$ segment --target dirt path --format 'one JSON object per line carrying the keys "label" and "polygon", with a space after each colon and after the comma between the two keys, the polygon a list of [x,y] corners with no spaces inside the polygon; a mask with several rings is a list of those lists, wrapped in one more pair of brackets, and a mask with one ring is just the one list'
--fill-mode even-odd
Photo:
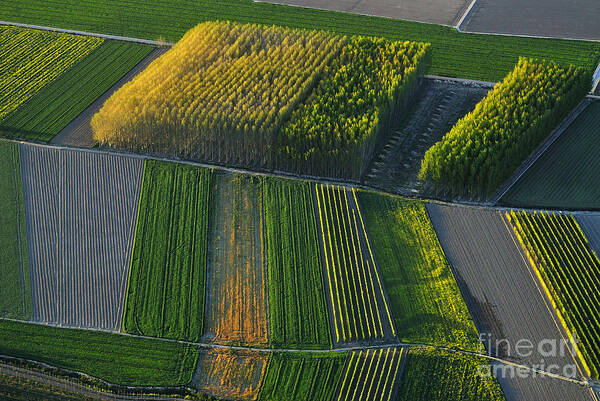
{"label": "dirt path", "polygon": [[93,115],[97,113],[109,97],[126,83],[132,80],[138,74],[146,68],[150,63],[163,54],[170,48],[167,47],[159,47],[153,51],[131,70],[114,84],[110,89],[97,99],[84,111],[57,134],[49,143],[66,146],[85,147],[90,148],[94,146],[93,133],[90,123]]}

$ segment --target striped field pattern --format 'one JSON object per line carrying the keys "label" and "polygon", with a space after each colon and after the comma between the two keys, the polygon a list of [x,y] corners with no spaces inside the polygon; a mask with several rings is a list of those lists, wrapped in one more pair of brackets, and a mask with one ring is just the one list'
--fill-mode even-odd
{"label": "striped field pattern", "polygon": [[332,313],[334,338],[335,342],[346,342],[361,341],[366,339],[389,338],[395,336],[391,314],[368,238],[365,225],[353,190],[320,184],[315,184],[314,190],[318,228],[322,241],[322,254],[324,262],[324,275]]}
{"label": "striped field pattern", "polygon": [[121,325],[123,306],[143,169],[143,160],[134,158],[73,150],[61,150],[22,144],[21,148],[26,218],[32,275],[33,309],[33,320],[69,326],[118,330]]}
{"label": "striped field pattern", "polygon": [[334,400],[337,401],[390,401],[400,379],[399,371],[403,348],[383,348],[379,349],[354,351],[351,355],[345,369],[339,394]]}

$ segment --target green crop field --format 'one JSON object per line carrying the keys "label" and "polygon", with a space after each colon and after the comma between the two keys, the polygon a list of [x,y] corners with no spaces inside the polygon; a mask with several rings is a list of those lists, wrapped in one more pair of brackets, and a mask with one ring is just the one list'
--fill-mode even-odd
{"label": "green crop field", "polygon": [[0,399],[4,400],[19,401],[96,401],[97,399],[83,396],[80,394],[65,391],[43,384],[34,381],[0,373]]}
{"label": "green crop field", "polygon": [[277,347],[284,346],[306,348],[327,348],[331,346],[329,323],[325,299],[324,284],[313,200],[309,182],[285,180],[266,177],[263,183],[265,216],[265,229],[268,275],[268,292],[270,324],[270,342]]}
{"label": "green crop field", "polygon": [[478,366],[487,363],[484,359],[473,356],[426,348],[411,348],[407,355],[407,360],[401,380],[397,401],[428,401],[432,400],[457,401],[505,401],[505,397],[497,380],[491,377],[483,377],[478,374]]}
{"label": "green crop field", "polygon": [[497,81],[507,74],[517,62],[519,56],[536,57],[593,68],[597,65],[600,58],[600,43],[577,41],[555,40],[468,34],[461,34],[449,27],[367,16],[254,2],[250,0],[157,0],[150,2],[143,0],[133,0],[126,3],[101,0],[50,0],[42,2],[35,0],[5,0],[0,3],[0,19],[4,20],[152,39],[164,38],[170,41],[176,41],[189,29],[200,22],[210,20],[227,20],[279,25],[302,28],[331,30],[338,33],[385,37],[392,40],[408,40],[432,43],[432,63],[429,73],[450,76]]}
{"label": "green crop field", "polygon": [[203,329],[208,238],[209,195],[212,170],[192,167],[186,165],[148,160],[145,166],[144,175],[126,305],[124,328],[130,333],[195,341],[201,336]]}
{"label": "green crop field", "polygon": [[440,345],[474,351],[478,350],[478,334],[429,218],[424,203],[360,190],[358,194],[360,204],[365,216],[365,221],[371,237],[372,246],[380,267],[385,287],[391,303],[398,337],[405,342]]}
{"label": "green crop field", "polygon": [[596,101],[587,107],[559,138],[554,142],[500,200],[501,204],[520,207],[532,207],[574,209],[600,209],[600,160],[598,156],[600,152],[600,101]]}
{"label": "green crop field", "polygon": [[190,345],[159,340],[145,339],[93,331],[73,329],[65,329],[19,322],[0,320],[0,354],[43,362],[53,366],[85,373],[112,383],[124,385],[153,386],[176,386],[190,383],[198,356],[198,350]]}
{"label": "green crop field", "polygon": [[600,260],[593,250],[573,215],[554,213],[531,213],[510,211],[505,214],[512,226],[519,240],[526,250],[529,260],[542,284],[570,338],[576,333],[578,341],[574,344],[588,374],[598,379],[600,371],[600,320],[598,312],[600,308],[600,297],[597,292],[600,284]]}
{"label": "green crop field", "polygon": [[148,55],[154,48],[150,46],[118,41],[107,40],[82,59],[51,82],[41,88],[37,94],[23,103],[12,113],[0,122],[0,133],[11,136],[33,140],[49,141],[100,96],[110,88],[123,76]]}
{"label": "green crop field", "polygon": [[0,285],[0,317],[29,319],[31,315],[32,303],[30,286],[27,241],[25,221],[25,212],[21,179],[21,168],[19,148],[18,144],[0,140],[0,259],[2,266]]}
{"label": "green crop field", "polygon": [[258,398],[261,401],[331,401],[342,373],[348,355],[344,352],[324,354],[282,353],[274,353],[270,358],[267,368],[267,372],[262,384]]}

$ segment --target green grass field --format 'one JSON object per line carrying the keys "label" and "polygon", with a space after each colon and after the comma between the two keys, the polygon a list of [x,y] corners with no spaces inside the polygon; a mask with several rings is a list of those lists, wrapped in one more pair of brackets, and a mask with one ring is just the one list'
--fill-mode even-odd
{"label": "green grass field", "polygon": [[176,386],[190,384],[198,356],[198,350],[188,345],[174,342],[137,338],[108,333],[74,329],[64,329],[34,324],[0,320],[0,354],[34,360],[62,368],[82,372],[115,384],[146,386]]}
{"label": "green grass field", "polygon": [[177,41],[190,27],[207,20],[230,20],[240,22],[251,22],[311,29],[318,28],[345,34],[356,34],[385,37],[394,40],[412,40],[432,43],[432,65],[428,72],[433,74],[496,81],[505,76],[516,64],[519,56],[544,58],[563,63],[568,62],[594,69],[600,58],[600,43],[577,41],[551,40],[468,34],[460,34],[450,27],[396,20],[254,2],[249,0],[157,0],[150,2],[142,0],[134,0],[124,3],[113,0],[50,0],[42,2],[35,0],[4,0],[0,5],[0,19],[11,21],[152,39],[164,38],[170,41]]}
{"label": "green grass field", "polygon": [[504,401],[505,397],[497,380],[489,377],[483,378],[478,373],[478,366],[487,362],[483,359],[473,356],[425,348],[412,348],[408,351],[407,360],[401,380],[397,401],[427,401],[435,399],[450,401]]}
{"label": "green grass field", "polygon": [[541,156],[500,200],[501,204],[512,206],[569,209],[600,209],[600,160],[597,156],[600,152],[600,101],[595,101],[586,108],[582,113]]}
{"label": "green grass field", "polygon": [[331,343],[322,269],[313,200],[309,183],[266,177],[264,181],[265,219],[265,233],[268,270],[270,330],[270,342],[276,347],[282,346],[304,348],[329,348]]}
{"label": "green grass field", "polygon": [[0,140],[0,262],[2,266],[1,270],[0,291],[0,317],[27,319],[31,318],[32,301],[31,297],[25,215],[21,177],[21,168],[19,148],[18,144]]}
{"label": "green grass field", "polygon": [[186,165],[148,160],[145,166],[128,290],[124,323],[125,330],[129,333],[194,341],[198,340],[203,330],[208,239],[209,194],[212,170],[192,167]]}
{"label": "green grass field", "polygon": [[275,353],[271,355],[267,368],[267,372],[262,384],[258,398],[261,401],[328,401],[332,399],[347,358],[345,351],[340,353],[321,354],[283,353]]}
{"label": "green grass field", "polygon": [[37,94],[30,98],[4,119],[0,121],[0,132],[4,135],[32,140],[49,141],[100,96],[112,87],[116,82],[149,54],[154,48],[150,46],[118,41],[104,41],[101,45],[73,66],[60,75],[53,81],[41,88]]}
{"label": "green grass field", "polygon": [[382,274],[385,288],[391,303],[398,337],[405,342],[431,344],[475,351],[478,350],[478,334],[451,270],[446,260],[423,203],[365,191],[358,191],[358,198],[365,216],[365,220],[371,239],[372,246]]}

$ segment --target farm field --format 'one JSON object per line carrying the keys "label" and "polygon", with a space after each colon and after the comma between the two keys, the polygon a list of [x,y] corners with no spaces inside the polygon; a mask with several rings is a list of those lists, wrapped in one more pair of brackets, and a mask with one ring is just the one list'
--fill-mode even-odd
{"label": "farm field", "polygon": [[238,400],[256,400],[264,376],[269,358],[268,354],[248,351],[220,350],[201,350],[192,383],[193,387],[202,392],[229,399]]}
{"label": "farm field", "polygon": [[600,10],[594,0],[573,0],[566,3],[559,0],[530,0],[524,1],[508,0],[479,0],[461,27],[463,30],[471,32],[482,32],[571,38],[577,39],[600,40],[600,27],[597,23],[600,19]]}
{"label": "farm field", "polygon": [[315,199],[317,220],[322,250],[322,258],[325,262],[324,274],[332,324],[333,343],[383,339],[395,337],[395,333],[391,313],[368,237],[361,212],[356,199],[355,190],[337,186],[314,184],[313,195]]}
{"label": "farm field", "polygon": [[143,184],[135,236],[135,243],[132,257],[124,322],[125,331],[135,334],[193,341],[198,341],[202,334],[205,308],[205,289],[207,258],[210,196],[212,170],[171,163],[147,160],[145,164]]}
{"label": "farm field", "polygon": [[392,309],[398,338],[403,342],[435,345],[474,351],[479,349],[478,334],[468,309],[462,297],[458,286],[427,213],[424,203],[360,190],[358,196],[372,243],[373,251],[378,261],[383,281]]}
{"label": "farm field", "polygon": [[524,246],[528,259],[536,273],[536,277],[542,281],[545,293],[552,301],[553,307],[557,310],[562,324],[567,328],[570,341],[575,332],[578,339],[576,346],[577,352],[583,360],[584,367],[588,375],[598,379],[600,368],[599,326],[597,314],[600,303],[597,288],[600,278],[600,260],[591,247],[574,217],[570,215],[549,212],[533,213],[511,211],[506,213],[506,218],[511,224],[520,243]]}
{"label": "farm field", "polygon": [[347,400],[363,401],[374,400],[388,401],[394,399],[400,379],[400,369],[403,352],[403,348],[381,348],[378,350],[369,350],[353,351],[347,362],[338,394],[334,399],[338,401]]}
{"label": "farm field", "polygon": [[32,312],[32,304],[30,282],[30,272],[27,249],[27,243],[23,189],[21,182],[21,164],[19,148],[18,144],[0,140],[0,261],[2,261],[2,279],[0,283],[0,317],[23,319],[30,319]]}
{"label": "farm field", "polygon": [[198,356],[197,348],[185,344],[149,339],[143,339],[95,331],[59,328],[35,324],[0,320],[0,354],[10,356],[35,360],[62,368],[82,372],[115,384],[146,386],[176,386],[190,384]]}
{"label": "farm field", "polygon": [[369,186],[408,196],[413,196],[419,191],[420,187],[417,176],[420,168],[420,164],[426,151],[446,134],[458,120],[471,111],[489,90],[489,87],[426,78],[422,81],[420,90],[416,95],[416,100],[408,112],[407,117],[396,127],[392,127],[393,132],[389,136],[387,143],[378,155],[374,156],[371,168],[364,177],[366,182]]}
{"label": "farm field", "polygon": [[[102,39],[91,37],[87,37],[11,27],[0,26],[0,57],[0,91],[3,95],[0,104],[0,124],[22,104],[37,93],[46,85],[56,79],[79,61],[83,59],[102,43]],[[6,134],[5,129],[1,128],[1,133]]]}
{"label": "farm field", "polygon": [[70,326],[119,330],[121,326],[124,300],[142,177],[143,165],[142,159],[73,150],[62,150],[40,146],[24,144],[20,146],[32,291],[33,297],[33,320]]}
{"label": "farm field", "polygon": [[321,0],[263,0],[270,3],[281,4],[328,10],[338,11],[400,19],[433,23],[437,24],[452,25],[468,5],[466,1],[462,0],[430,0],[426,2],[422,2],[417,0],[411,0],[400,3],[395,3],[389,0],[370,0],[358,2],[351,2],[343,0],[335,0],[331,1]]}
{"label": "farm field", "polygon": [[600,169],[600,162],[596,156],[600,150],[600,129],[598,123],[600,116],[600,101],[595,101],[588,106],[556,141],[551,145],[500,200],[502,205],[530,207],[572,209],[600,209],[600,178],[597,173]]}
{"label": "farm field", "polygon": [[[285,26],[296,28],[323,29],[342,34],[380,36],[392,40],[409,40],[432,43],[432,61],[429,74],[494,81],[500,80],[514,66],[519,56],[537,57],[562,63],[568,62],[592,68],[598,64],[600,43],[461,34],[449,27],[359,15],[254,2],[250,0],[229,0],[225,1],[209,0],[194,1],[190,0],[156,0],[151,3],[140,0],[133,0],[127,4],[97,0],[74,1],[51,0],[41,3],[34,0],[5,0],[0,5],[0,19],[4,20],[144,38],[153,40],[162,37],[169,41],[177,41],[186,31],[200,22],[210,20],[227,20]],[[66,5],[69,10],[68,16],[63,12]]]}
{"label": "farm field", "polygon": [[450,401],[474,400],[483,401],[504,401],[505,397],[497,380],[490,377],[484,378],[479,375],[478,365],[488,363],[484,359],[473,356],[432,349],[415,347],[408,350],[406,364],[404,368],[396,400],[403,401],[427,401],[435,399]]}
{"label": "farm field", "polygon": [[119,41],[105,40],[98,46],[40,89],[37,93],[22,103],[16,110],[0,120],[0,132],[13,136],[30,140],[49,141],[99,97],[152,51],[153,47]]}
{"label": "farm field", "polygon": [[277,353],[271,355],[267,368],[267,372],[260,390],[259,401],[302,401],[306,400],[319,401],[331,401],[341,377],[348,354],[344,352],[324,354]]}
{"label": "farm field", "polygon": [[91,398],[83,396],[74,392],[69,392],[50,386],[39,383],[32,380],[23,379],[0,372],[0,399],[16,401],[94,401],[98,398]]}
{"label": "farm field", "polygon": [[[520,339],[529,339],[534,345],[546,340],[559,342],[567,338],[558,321],[558,317],[552,312],[551,305],[544,295],[510,226],[499,212],[482,208],[458,206],[445,206],[429,203],[427,209],[443,249],[479,332],[482,336],[488,354],[529,366],[543,362],[544,366],[555,365],[562,369],[575,363],[572,355],[566,351],[555,356],[542,355],[536,348],[530,355],[518,355],[513,348]],[[537,397],[552,397],[547,389]],[[577,370],[577,376],[582,377],[582,372]],[[522,385],[533,384],[528,381]]]}
{"label": "farm field", "polygon": [[215,172],[211,187],[211,219],[209,225],[206,310],[203,340],[224,343],[268,344],[268,327],[264,240],[263,201],[262,178],[224,172]]}
{"label": "farm field", "polygon": [[327,348],[331,347],[331,337],[329,329],[329,321],[325,296],[323,272],[315,212],[310,183],[265,177],[263,182],[265,222],[265,242],[268,277],[268,286],[270,342],[274,347]]}

